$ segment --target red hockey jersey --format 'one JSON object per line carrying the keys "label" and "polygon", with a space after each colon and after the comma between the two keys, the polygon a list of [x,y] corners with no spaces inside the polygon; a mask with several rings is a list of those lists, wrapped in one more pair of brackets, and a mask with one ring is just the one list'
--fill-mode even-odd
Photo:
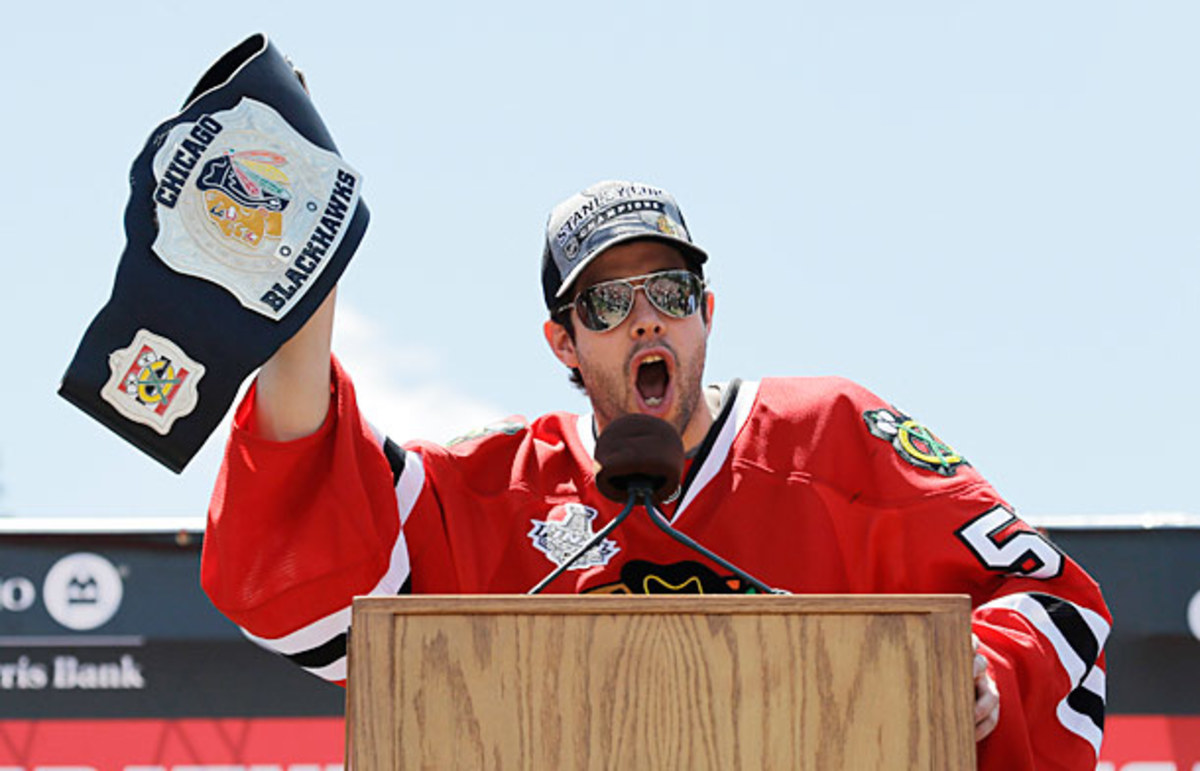
{"label": "red hockey jersey", "polygon": [[[663,508],[675,527],[772,587],[795,593],[965,593],[973,599],[973,626],[1001,697],[999,725],[979,746],[980,769],[1094,769],[1102,734],[1105,686],[1103,647],[1111,621],[1097,586],[1083,570],[1017,516],[968,462],[926,428],[857,385],[837,378],[797,378],[728,385],[719,417],[687,468],[679,496]],[[324,425],[310,437],[280,444],[254,435],[253,390],[240,405],[212,502],[203,553],[202,580],[211,600],[253,639],[327,680],[343,681],[351,597],[365,593],[523,593],[576,551],[623,507],[601,496],[596,487],[592,417],[553,412],[530,423],[515,419],[445,447],[421,442],[400,446],[378,433],[358,414],[351,382],[335,361],[332,409]],[[741,592],[752,588],[658,530],[645,516],[632,516],[548,587],[547,592]]]}

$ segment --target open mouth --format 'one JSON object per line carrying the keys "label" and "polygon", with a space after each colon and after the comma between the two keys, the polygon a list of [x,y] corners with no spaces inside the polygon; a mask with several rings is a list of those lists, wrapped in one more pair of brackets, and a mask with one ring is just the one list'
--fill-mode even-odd
{"label": "open mouth", "polygon": [[670,380],[670,373],[666,362],[662,356],[650,355],[641,360],[638,365],[636,375],[636,386],[638,393],[642,400],[647,406],[656,407],[662,404],[665,397]]}

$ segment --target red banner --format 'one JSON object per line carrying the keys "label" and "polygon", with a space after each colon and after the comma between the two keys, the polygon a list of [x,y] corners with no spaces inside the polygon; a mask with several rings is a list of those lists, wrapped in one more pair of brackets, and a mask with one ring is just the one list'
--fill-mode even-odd
{"label": "red banner", "polygon": [[316,718],[116,719],[0,721],[0,771],[185,771],[241,771],[313,771],[342,771],[345,722],[339,717]]}
{"label": "red banner", "polygon": [[1098,771],[1200,771],[1200,716],[1117,716],[1108,716],[1105,722],[1105,731]]}
{"label": "red banner", "polygon": [[[0,721],[0,771],[342,771],[344,727],[341,717],[316,718],[124,719]],[[1108,717],[1099,771],[1200,771],[1200,717],[1118,716]]]}

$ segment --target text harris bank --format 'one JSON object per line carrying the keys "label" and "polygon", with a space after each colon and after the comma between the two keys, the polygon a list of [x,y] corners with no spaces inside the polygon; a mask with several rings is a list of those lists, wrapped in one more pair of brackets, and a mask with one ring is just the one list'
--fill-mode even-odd
{"label": "text harris bank", "polygon": [[199,560],[203,523],[195,520],[61,521],[53,522],[0,518],[0,770],[5,771],[150,771],[252,768],[256,771],[341,771],[344,752],[344,690],[312,677],[289,662],[256,646],[213,608],[199,587]]}

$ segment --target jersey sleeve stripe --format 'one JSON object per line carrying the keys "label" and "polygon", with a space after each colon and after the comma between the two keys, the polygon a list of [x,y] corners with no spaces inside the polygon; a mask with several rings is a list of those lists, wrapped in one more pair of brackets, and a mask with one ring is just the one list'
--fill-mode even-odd
{"label": "jersey sleeve stripe", "polygon": [[[287,635],[277,638],[260,638],[242,629],[246,637],[260,646],[285,656],[313,674],[334,681],[345,680],[347,633],[351,619],[351,607],[347,606]],[[419,453],[407,453],[389,440],[379,436],[385,455],[397,478],[396,491],[400,528],[390,554],[387,570],[368,594],[375,595],[393,595],[411,591],[410,562],[402,526],[412,511],[424,487],[425,476]],[[389,455],[388,444],[396,451]]]}
{"label": "jersey sleeve stripe", "polygon": [[386,459],[392,472],[393,484],[397,485],[404,471],[406,452],[390,438],[385,438],[383,444],[383,451]]}
{"label": "jersey sleeve stripe", "polygon": [[[345,678],[343,661],[347,653],[348,631],[342,632],[316,647],[285,654],[277,648],[273,648],[260,638],[254,638],[243,630],[244,634],[265,647],[271,648],[302,668],[330,680],[340,680]],[[411,576],[398,590],[397,594],[411,594]],[[328,677],[320,673],[326,670],[330,673]],[[341,669],[335,667],[341,662]],[[340,616],[341,612],[334,616]]]}
{"label": "jersey sleeve stripe", "polygon": [[343,656],[335,662],[325,667],[317,668],[304,668],[307,672],[330,682],[344,682],[347,678],[347,658]]}
{"label": "jersey sleeve stripe", "polygon": [[402,530],[397,535],[396,542],[393,548],[389,569],[376,585],[368,594],[372,595],[394,595],[400,592],[401,588],[409,578],[410,566],[405,537]]}
{"label": "jersey sleeve stripe", "polygon": [[1098,757],[1103,736],[1105,705],[1106,678],[1102,670],[1094,667],[1081,684],[1058,705],[1057,714],[1061,722],[1071,730],[1090,742]]}
{"label": "jersey sleeve stripe", "polygon": [[[1061,724],[1069,731],[1079,736],[1090,744],[1098,758],[1103,736],[1103,729],[1098,727],[1092,718],[1072,708],[1068,700],[1064,699],[1058,706],[1056,713]],[[1103,702],[1099,706],[1103,710]]]}
{"label": "jersey sleeve stripe", "polygon": [[243,629],[243,634],[249,639],[260,646],[289,657],[320,647],[337,635],[342,634],[349,628],[352,609],[348,606],[280,638],[264,638],[256,636]]}
{"label": "jersey sleeve stripe", "polygon": [[1105,704],[1104,699],[1087,689],[1080,686],[1068,696],[1067,703],[1073,710],[1088,717],[1097,728],[1103,731]]}
{"label": "jersey sleeve stripe", "polygon": [[[1106,699],[1106,675],[1102,669],[1095,666],[1076,690],[1082,692],[1078,698],[1081,703],[1081,707],[1086,707],[1086,712],[1096,726],[1102,730],[1104,726],[1104,722]],[[1076,708],[1079,712],[1084,712],[1084,708]]]}
{"label": "jersey sleeve stripe", "polygon": [[[401,525],[405,523],[412,512],[423,489],[425,480],[425,470],[418,452],[406,452],[403,457],[403,468],[395,485],[398,508]],[[405,551],[405,564],[407,569],[407,552]],[[394,589],[387,593],[393,593]]]}
{"label": "jersey sleeve stripe", "polygon": [[1007,609],[1023,617],[1052,645],[1071,685],[1071,690],[1058,705],[1055,713],[1065,728],[1089,742],[1098,755],[1103,732],[1103,720],[1105,704],[1105,675],[1095,664],[1107,638],[1110,627],[1105,619],[1095,612],[1049,595],[1033,593],[1020,593],[1001,597],[982,606],[978,610]]}
{"label": "jersey sleeve stripe", "polygon": [[1057,714],[1061,722],[1076,734],[1086,739],[1092,745],[1095,752],[1099,754],[1104,728],[1106,679],[1102,670],[1095,666],[1084,680],[1058,707]]}
{"label": "jersey sleeve stripe", "polygon": [[[1077,686],[1092,668],[1108,636],[1109,625],[1099,614],[1050,595],[1026,593],[1020,593],[1005,596],[981,606],[981,609],[994,608],[1005,608],[1015,611],[1035,626],[1054,646],[1060,662],[1069,675],[1073,686]],[[1089,653],[1086,658],[1081,655],[1080,650]],[[1054,608],[1053,614],[1047,609],[1047,605]]]}
{"label": "jersey sleeve stripe", "polygon": [[[267,640],[255,637],[242,629],[243,634],[259,645],[282,655],[294,663],[314,674],[334,681],[344,679],[344,658],[347,652],[348,631],[341,631],[323,643],[311,648],[294,650],[295,646],[304,644],[305,640],[294,634],[279,640]],[[313,628],[321,624],[338,624],[349,612],[348,608],[324,619],[302,631],[312,632]],[[411,576],[400,587],[396,594],[411,594]],[[329,676],[320,673],[329,671]],[[344,629],[349,629],[348,621]]]}
{"label": "jersey sleeve stripe", "polygon": [[[1098,659],[1100,646],[1102,642],[1076,606],[1059,598],[1047,594],[1031,593],[1030,597],[1040,604],[1078,657],[1089,668]],[[1102,634],[1107,637],[1107,623]]]}
{"label": "jersey sleeve stripe", "polygon": [[310,669],[325,667],[346,656],[348,636],[346,632],[342,632],[317,647],[291,654],[284,654],[287,658],[303,668]]}

